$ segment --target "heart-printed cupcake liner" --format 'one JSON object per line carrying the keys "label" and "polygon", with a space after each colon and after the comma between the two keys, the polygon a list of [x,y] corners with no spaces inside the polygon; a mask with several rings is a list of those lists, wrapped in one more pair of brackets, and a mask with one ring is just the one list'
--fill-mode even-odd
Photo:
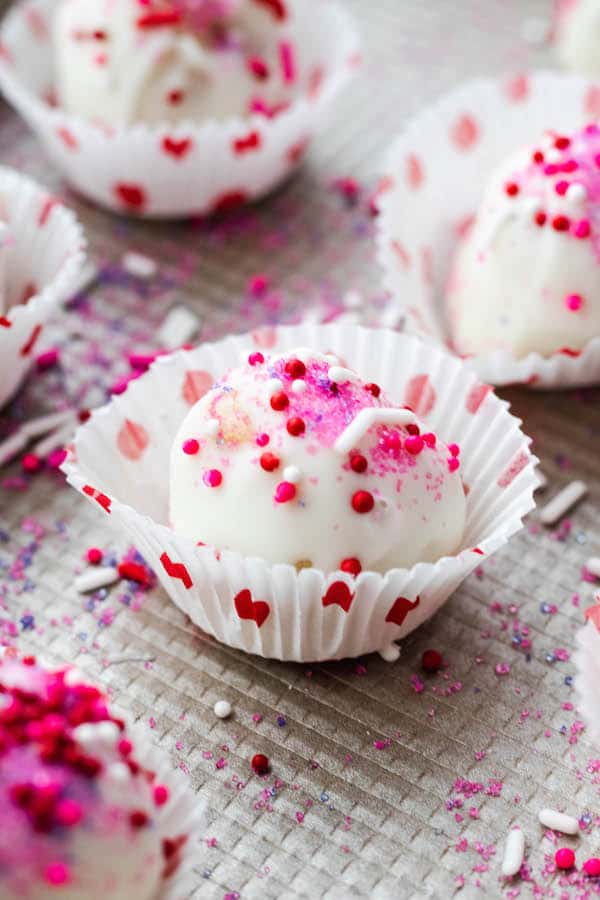
{"label": "heart-printed cupcake liner", "polygon": [[[444,294],[454,252],[481,201],[485,187],[493,170],[519,147],[533,143],[549,128],[568,133],[579,128],[600,115],[600,88],[585,79],[542,71],[505,80],[480,79],[466,84],[446,96],[412,120],[394,142],[385,163],[378,203],[378,258],[384,272],[384,282],[404,315],[406,329],[451,349],[445,311]],[[546,358],[535,352],[518,359],[505,350],[469,357],[467,361],[483,381],[494,385],[523,384],[545,389],[585,386],[600,383],[600,335],[592,338],[581,351],[560,351]]]}
{"label": "heart-printed cupcake liner", "polygon": [[75,288],[85,259],[86,239],[74,213],[62,205],[61,201],[32,180],[9,168],[0,167],[0,221],[6,224],[1,253],[2,281],[0,285],[0,408],[13,396],[33,363],[40,338],[48,320]]}
{"label": "heart-printed cupcake liner", "polygon": [[72,187],[99,205],[128,215],[180,218],[228,210],[264,196],[292,173],[301,161],[329,106],[360,63],[358,35],[350,18],[334,0],[321,0],[315,28],[315,7],[300,0],[286,0],[290,10],[289,33],[301,61],[305,91],[283,111],[272,117],[258,114],[222,121],[182,122],[175,125],[149,126],[139,124],[129,127],[107,129],[50,105],[53,94],[53,57],[51,39],[51,17],[55,0],[22,0],[9,11],[0,30],[0,87],[42,142],[48,155]]}
{"label": "heart-printed cupcake liner", "polygon": [[596,602],[596,606],[588,610],[587,615],[588,620],[586,625],[578,631],[577,638],[578,648],[574,658],[577,669],[576,687],[579,698],[579,709],[586,722],[590,736],[594,742],[600,743],[600,594]]}
{"label": "heart-printed cupcake liner", "polygon": [[[522,518],[534,507],[535,460],[517,419],[510,415],[507,407],[471,370],[436,346],[406,334],[333,323],[267,329],[159,358],[146,375],[134,382],[78,430],[63,467],[69,483],[93,503],[97,510],[125,531],[156,572],[170,598],[203,630],[225,643],[259,655],[288,660],[313,661],[356,656],[378,650],[391,659],[395,654],[393,644],[435,613],[466,576],[522,527]],[[343,572],[328,573],[312,568],[301,569],[200,546],[168,527],[169,460],[172,442],[191,405],[210,389],[212,382],[258,347],[281,351],[300,346],[337,354],[367,380],[377,382],[393,401],[404,401],[443,439],[459,441],[467,501],[467,523],[460,550],[453,556],[381,574],[364,570],[356,579]]]}

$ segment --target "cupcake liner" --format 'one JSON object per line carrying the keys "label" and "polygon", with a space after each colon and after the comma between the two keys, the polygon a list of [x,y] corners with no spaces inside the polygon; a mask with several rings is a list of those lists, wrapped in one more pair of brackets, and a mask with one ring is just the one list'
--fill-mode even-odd
{"label": "cupcake liner", "polygon": [[247,118],[232,118],[225,121],[184,122],[153,127],[137,124],[128,128],[104,129],[49,104],[53,89],[51,30],[50,21],[55,0],[29,0],[17,4],[8,14],[0,31],[0,87],[42,142],[51,160],[74,188],[98,204],[121,213],[153,217],[184,217],[224,210],[264,196],[289,175],[300,162],[313,135],[331,102],[359,63],[359,41],[351,20],[334,0],[324,0],[319,6],[319,28],[315,28],[315,8],[302,0],[288,0],[292,13],[289,32],[298,47],[311,89],[273,119],[255,114]]}
{"label": "cupcake liner", "polygon": [[[268,329],[159,358],[149,371],[79,428],[63,468],[70,484],[92,501],[98,510],[124,529],[156,572],[169,596],[200,628],[225,643],[262,656],[297,661],[314,661],[355,656],[378,650],[391,657],[390,646],[435,613],[466,576],[522,527],[522,519],[532,508],[536,477],[529,442],[505,403],[461,363],[435,346],[412,336],[333,323]],[[336,353],[369,380],[376,382],[396,401],[406,400],[438,435],[461,444],[462,476],[468,488],[466,529],[461,550],[454,556],[382,574],[366,571],[355,579],[345,573],[296,568],[201,546],[168,528],[169,453],[173,439],[190,406],[208,390],[214,380],[258,347],[281,351],[299,346]]]}
{"label": "cupcake liner", "polygon": [[[577,634],[578,648],[574,658],[577,669],[576,682],[576,687],[579,698],[579,709],[586,722],[591,740],[600,744],[600,605],[588,610],[588,622]],[[600,595],[597,599],[597,604],[600,604]]]}
{"label": "cupcake liner", "polygon": [[[451,93],[415,118],[395,141],[388,156],[380,191],[378,230],[378,258],[383,269],[385,285],[404,313],[406,329],[448,345],[448,334],[444,310],[444,291],[451,263],[459,238],[478,208],[491,172],[519,147],[535,142],[549,127],[569,133],[600,115],[600,88],[582,78],[541,71],[502,81],[486,79],[472,81]],[[482,380],[494,385],[523,384],[545,389],[591,385],[600,382],[600,336],[596,336],[576,355],[559,352],[547,358],[535,352],[518,359],[505,350],[470,357],[468,361]]]}
{"label": "cupcake liner", "polygon": [[74,214],[44,188],[10,168],[0,167],[0,218],[8,227],[8,242],[1,252],[0,264],[3,272],[3,283],[0,292],[5,294],[5,304],[0,299],[0,408],[13,396],[33,362],[43,328],[52,314],[75,288],[85,259],[86,240]]}
{"label": "cupcake liner", "polygon": [[[162,840],[175,840],[184,838],[177,867],[172,873],[164,876],[156,900],[181,900],[191,894],[197,880],[192,873],[193,866],[197,864],[199,844],[202,838],[205,825],[205,805],[195,794],[189,782],[182,773],[174,769],[168,754],[156,747],[149,739],[147,731],[139,723],[128,727],[136,749],[136,757],[143,768],[156,773],[156,782],[167,786],[169,790],[169,800],[165,805],[154,810],[153,815]],[[127,721],[128,717],[126,713],[122,716]]]}

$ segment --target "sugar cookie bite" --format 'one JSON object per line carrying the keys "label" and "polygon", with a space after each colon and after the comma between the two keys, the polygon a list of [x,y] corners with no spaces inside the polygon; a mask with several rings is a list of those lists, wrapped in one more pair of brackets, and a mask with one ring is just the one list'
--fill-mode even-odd
{"label": "sugar cookie bite", "polygon": [[169,801],[169,790],[139,764],[133,740],[122,720],[112,714],[102,691],[83,681],[71,669],[45,670],[30,656],[20,660],[7,655],[0,659],[0,897],[4,900],[97,900],[103,896],[115,900],[157,900],[164,871],[169,868],[171,848],[158,832],[155,820],[157,809]]}
{"label": "sugar cookie bite", "polygon": [[471,229],[462,240],[454,261],[447,292],[447,314],[453,345],[459,354],[476,355],[504,349],[518,359],[534,352],[546,357],[558,352],[577,355],[590,339],[600,334],[600,129],[594,123],[571,135],[547,132],[537,144],[520,151],[494,171]]}
{"label": "sugar cookie bite", "polygon": [[226,373],[186,416],[174,441],[171,457],[170,516],[173,529],[201,543],[278,563],[358,574],[362,570],[385,570],[435,560],[458,550],[465,525],[465,498],[459,470],[459,446],[444,443],[421,423],[408,407],[391,403],[377,384],[367,383],[336,357],[302,349],[269,358],[259,352],[251,353],[245,364]]}
{"label": "sugar cookie bite", "polygon": [[284,0],[59,0],[53,30],[57,100],[66,111],[108,126],[129,126],[139,122],[149,125],[249,116],[253,111],[271,116],[290,102],[297,92],[296,62],[293,43],[287,36],[288,9]]}

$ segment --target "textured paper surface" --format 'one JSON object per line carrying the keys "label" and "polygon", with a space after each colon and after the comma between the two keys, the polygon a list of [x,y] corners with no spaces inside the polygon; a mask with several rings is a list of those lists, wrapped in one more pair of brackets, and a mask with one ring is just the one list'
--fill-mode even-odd
{"label": "textured paper surface", "polygon": [[[127,546],[78,495],[44,474],[25,493],[0,488],[0,593],[3,619],[18,622],[18,643],[57,661],[65,657],[108,686],[174,760],[188,768],[193,785],[210,806],[205,844],[197,859],[195,897],[219,900],[228,894],[258,900],[277,898],[447,898],[454,895],[457,876],[464,875],[463,897],[501,897],[507,894],[498,877],[504,836],[513,822],[525,828],[531,870],[537,882],[561,895],[557,881],[543,875],[545,845],[536,814],[545,805],[579,815],[599,811],[592,760],[600,755],[585,733],[577,733],[574,689],[564,681],[575,672],[572,661],[545,661],[556,648],[571,650],[593,587],[580,581],[581,564],[600,549],[598,453],[600,422],[599,392],[539,395],[504,390],[526,423],[550,482],[549,495],[576,476],[590,483],[590,497],[573,513],[571,534],[561,543],[550,533],[523,533],[461,588],[437,616],[404,641],[402,660],[390,666],[374,656],[355,662],[306,667],[266,661],[227,649],[203,637],[157,588],[137,613],[119,602],[119,587],[92,612],[73,589],[73,576],[88,545],[124,550]],[[329,187],[331,179],[352,174],[372,186],[387,141],[406,117],[466,77],[510,72],[549,61],[521,38],[524,22],[547,14],[547,3],[537,0],[507,3],[404,0],[348,0],[363,28],[368,60],[363,77],[342,100],[299,177],[252,214],[253,233],[230,224],[228,235],[181,226],[121,225],[85,203],[74,203],[87,227],[94,258],[117,265],[127,245],[160,261],[160,290],[141,300],[121,285],[105,284],[92,295],[104,318],[85,324],[85,333],[112,362],[101,382],[105,388],[127,369],[122,350],[161,322],[170,303],[182,300],[210,319],[204,333],[211,336],[258,325],[265,311],[241,300],[248,277],[266,270],[282,294],[283,311],[299,311],[317,297],[355,286],[376,306],[381,286],[364,214],[348,209]],[[10,414],[50,409],[58,385],[74,399],[88,376],[82,368],[84,341],[73,339],[63,357],[70,373],[32,379]],[[15,163],[51,186],[59,183],[25,127],[5,107],[0,108],[0,160]],[[438,647],[451,664],[448,678],[424,678],[425,690],[417,694],[410,680],[426,647]],[[458,777],[484,786],[457,810],[445,808]],[[248,759],[257,751],[271,757],[274,776],[263,783],[251,775]],[[529,627],[532,661],[511,646],[514,619]],[[580,862],[599,850],[595,830],[572,845]],[[235,717],[225,722],[215,719],[211,706],[222,697],[231,701]],[[20,580],[9,572],[19,550],[30,564]],[[48,530],[34,553],[31,516]],[[111,627],[100,627],[97,613],[108,606],[116,611]],[[26,631],[18,621],[29,612],[35,615],[35,629]],[[98,404],[104,393],[88,384],[85,396]],[[189,252],[189,276],[181,279],[181,253]],[[274,243],[273,234],[284,224],[290,239]],[[496,676],[496,664],[510,663],[510,675]],[[557,604],[556,615],[541,613],[541,603]],[[277,777],[283,783],[274,795],[263,795]],[[1,473],[0,478],[20,474],[16,464]],[[570,600],[575,592],[582,596],[579,609]],[[532,896],[531,885],[523,885],[520,896]],[[489,845],[497,851],[485,862]]]}

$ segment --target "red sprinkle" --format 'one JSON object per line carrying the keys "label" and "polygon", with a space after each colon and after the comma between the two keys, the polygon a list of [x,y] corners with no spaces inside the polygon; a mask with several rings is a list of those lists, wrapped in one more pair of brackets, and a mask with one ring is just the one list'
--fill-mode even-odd
{"label": "red sprinkle", "polygon": [[567,231],[570,226],[570,219],[563,215],[556,215],[552,220],[552,226],[554,230],[561,232]]}
{"label": "red sprinkle", "polygon": [[422,669],[429,673],[434,673],[440,670],[443,664],[443,659],[441,653],[434,649],[429,649],[423,652],[421,661]]}
{"label": "red sprinkle", "polygon": [[222,474],[219,470],[215,469],[210,469],[205,472],[203,476],[203,481],[208,487],[215,488],[220,486],[223,480]]}
{"label": "red sprinkle", "polygon": [[270,404],[273,410],[278,411],[282,411],[287,408],[289,404],[289,400],[287,396],[283,391],[276,392],[271,398]]}
{"label": "red sprinkle", "polygon": [[270,440],[269,435],[265,433],[262,433],[256,436],[256,444],[261,447],[268,445]]}
{"label": "red sprinkle", "polygon": [[540,227],[544,226],[547,220],[547,214],[543,211],[538,211],[535,215],[535,223]]}
{"label": "red sprinkle", "polygon": [[129,818],[131,827],[137,830],[142,828],[149,824],[149,818],[146,812],[142,810],[136,810],[131,813]]}
{"label": "red sprinkle", "polygon": [[350,466],[352,470],[356,473],[362,473],[366,471],[368,465],[367,460],[361,453],[357,452],[352,452],[350,455]]}
{"label": "red sprinkle", "polygon": [[555,140],[555,147],[560,150],[567,149],[570,145],[571,141],[568,137],[560,136]]}
{"label": "red sprinkle", "polygon": [[42,467],[43,462],[41,458],[35,454],[29,453],[23,456],[21,463],[23,470],[27,473],[32,474],[38,472]]}
{"label": "red sprinkle", "polygon": [[271,472],[275,470],[279,467],[280,463],[279,457],[274,454],[270,452],[266,452],[261,455],[260,460],[260,464],[262,468],[266,471]]}
{"label": "red sprinkle", "polygon": [[540,164],[544,162],[544,154],[540,151],[538,150],[533,153],[532,159],[536,164]]}
{"label": "red sprinkle", "polygon": [[506,183],[505,190],[506,194],[510,196],[516,196],[519,192],[519,185],[513,182]]}
{"label": "red sprinkle", "polygon": [[264,355],[260,352],[255,352],[249,355],[248,360],[249,365],[254,366],[264,363]]}
{"label": "red sprinkle", "polygon": [[373,383],[367,383],[364,388],[369,392],[375,397],[379,397],[381,392],[381,388],[377,384]]}
{"label": "red sprinkle", "polygon": [[180,24],[181,19],[181,15],[177,10],[171,9],[167,9],[163,11],[150,12],[139,17],[136,23],[137,27],[143,29],[148,28],[161,27]]}
{"label": "red sprinkle", "polygon": [[91,547],[87,550],[86,557],[88,562],[92,565],[98,565],[102,562],[103,558],[103,551],[96,547]]}
{"label": "red sprinkle", "polygon": [[248,58],[246,62],[248,70],[259,80],[266,80],[269,76],[269,68],[264,59],[258,56],[253,56]]}
{"label": "red sprinkle", "polygon": [[38,371],[44,371],[56,365],[59,361],[59,349],[50,349],[39,355],[36,360],[36,363]]}
{"label": "red sprinkle", "polygon": [[146,570],[143,565],[130,561],[124,561],[118,564],[118,570],[119,576],[123,579],[136,582],[140,584],[146,584],[148,580],[148,576]]}
{"label": "red sprinkle", "polygon": [[294,357],[286,362],[284,371],[291,379],[298,379],[303,377],[306,373],[306,366],[302,361]]}
{"label": "red sprinkle", "polygon": [[422,435],[422,436],[425,443],[428,447],[432,448],[436,448],[437,439],[435,433],[426,433]]}
{"label": "red sprinkle", "polygon": [[354,493],[352,497],[351,504],[356,513],[365,514],[369,512],[373,509],[375,503],[373,495],[369,492],[364,490],[359,490]]}
{"label": "red sprinkle", "polygon": [[562,180],[555,184],[555,192],[560,196],[564,196],[569,188],[569,182]]}
{"label": "red sprinkle", "polygon": [[416,435],[412,435],[407,437],[404,443],[404,446],[407,452],[415,456],[421,453],[424,449],[425,443],[422,437]]}
{"label": "red sprinkle", "polygon": [[199,442],[195,439],[191,438],[184,441],[182,447],[183,452],[188,455],[194,455],[198,453],[200,448]]}
{"label": "red sprinkle", "polygon": [[362,566],[360,562],[357,558],[347,558],[341,561],[340,567],[341,571],[348,573],[356,577],[359,575],[362,570]]}
{"label": "red sprinkle", "polygon": [[570,870],[575,864],[576,859],[575,854],[570,848],[559,848],[555,854],[555,863],[558,869],[563,870]]}
{"label": "red sprinkle", "polygon": [[288,433],[292,436],[299,436],[304,433],[306,428],[305,423],[303,419],[299,417],[291,417],[287,422],[286,426]]}
{"label": "red sprinkle", "polygon": [[269,773],[270,769],[270,762],[267,756],[259,753],[254,755],[251,760],[251,767],[256,774],[261,776]]}
{"label": "red sprinkle", "polygon": [[167,802],[169,798],[169,792],[167,787],[161,784],[155,786],[153,794],[156,806],[164,806]]}
{"label": "red sprinkle", "polygon": [[452,457],[456,457],[460,455],[460,446],[455,443],[450,443],[452,444],[448,444],[448,449]]}
{"label": "red sprinkle", "polygon": [[460,463],[458,459],[454,457],[451,457],[447,460],[449,472],[454,473],[460,467]]}
{"label": "red sprinkle", "polygon": [[583,865],[583,870],[588,876],[592,877],[596,877],[600,876],[600,859],[593,857],[585,861]]}

